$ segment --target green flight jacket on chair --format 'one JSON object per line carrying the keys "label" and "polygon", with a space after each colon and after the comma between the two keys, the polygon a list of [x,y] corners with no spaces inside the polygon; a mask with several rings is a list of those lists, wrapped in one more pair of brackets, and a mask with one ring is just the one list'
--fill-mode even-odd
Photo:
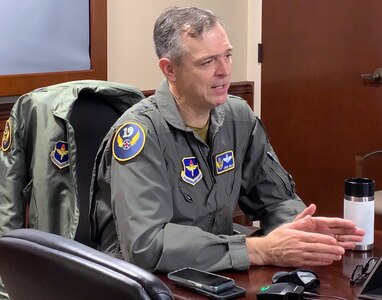
{"label": "green flight jacket on chair", "polygon": [[[79,222],[79,205],[77,185],[77,172],[75,130],[70,121],[70,116],[75,102],[83,91],[98,96],[106,101],[122,114],[127,108],[141,100],[144,96],[141,91],[129,85],[95,80],[84,80],[64,83],[38,89],[24,95],[17,100],[12,109],[4,130],[0,154],[0,236],[14,229],[25,227],[28,219],[28,227],[61,235],[73,239]],[[92,118],[87,115],[83,118]]]}

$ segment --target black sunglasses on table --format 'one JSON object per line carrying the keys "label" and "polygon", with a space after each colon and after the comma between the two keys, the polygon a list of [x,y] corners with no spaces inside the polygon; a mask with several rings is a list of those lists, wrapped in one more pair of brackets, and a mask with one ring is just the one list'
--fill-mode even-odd
{"label": "black sunglasses on table", "polygon": [[350,278],[350,286],[354,286],[361,283],[365,281],[378,261],[380,257],[372,257],[365,263],[367,264],[358,264],[354,269]]}

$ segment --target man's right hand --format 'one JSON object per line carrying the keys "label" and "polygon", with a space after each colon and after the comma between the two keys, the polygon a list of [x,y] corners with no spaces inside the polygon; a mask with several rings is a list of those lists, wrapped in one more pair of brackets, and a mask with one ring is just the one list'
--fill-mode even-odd
{"label": "man's right hand", "polygon": [[329,265],[335,261],[341,260],[342,256],[345,252],[344,248],[338,245],[337,240],[333,237],[329,235],[320,233],[308,232],[294,228],[294,222],[300,222],[300,219],[291,223],[284,224],[271,232],[267,236],[259,237],[247,238],[246,242],[249,259],[252,265],[272,265],[290,267],[317,266]]}

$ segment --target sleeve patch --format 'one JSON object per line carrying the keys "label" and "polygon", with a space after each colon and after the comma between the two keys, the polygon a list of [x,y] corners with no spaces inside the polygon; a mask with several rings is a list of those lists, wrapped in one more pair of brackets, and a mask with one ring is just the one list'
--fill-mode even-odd
{"label": "sleeve patch", "polygon": [[120,162],[125,162],[137,156],[142,150],[144,146],[146,137],[145,132],[140,124],[133,122],[129,121],[120,126],[116,132],[113,139],[112,144],[112,149],[113,155],[116,160]]}
{"label": "sleeve patch", "polygon": [[9,150],[12,143],[12,134],[11,119],[9,118],[6,122],[5,127],[3,133],[2,139],[1,150],[5,152]]}

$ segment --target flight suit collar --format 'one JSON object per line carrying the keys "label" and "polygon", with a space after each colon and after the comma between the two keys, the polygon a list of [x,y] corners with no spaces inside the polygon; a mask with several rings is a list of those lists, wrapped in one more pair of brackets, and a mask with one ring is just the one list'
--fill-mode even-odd
{"label": "flight suit collar", "polygon": [[[186,131],[192,131],[184,122],[176,105],[176,103],[169,89],[169,86],[167,80],[163,80],[160,85],[155,94],[157,101],[158,108],[166,121],[174,127],[181,130]],[[209,134],[215,135],[223,124],[225,116],[224,104],[219,106],[215,108],[211,111],[210,132]]]}
{"label": "flight suit collar", "polygon": [[155,94],[157,102],[158,108],[165,120],[174,127],[181,130],[186,131],[191,131],[191,129],[187,128],[183,120],[177,107],[174,99],[169,89],[169,86],[167,80],[163,80],[160,85]]}

